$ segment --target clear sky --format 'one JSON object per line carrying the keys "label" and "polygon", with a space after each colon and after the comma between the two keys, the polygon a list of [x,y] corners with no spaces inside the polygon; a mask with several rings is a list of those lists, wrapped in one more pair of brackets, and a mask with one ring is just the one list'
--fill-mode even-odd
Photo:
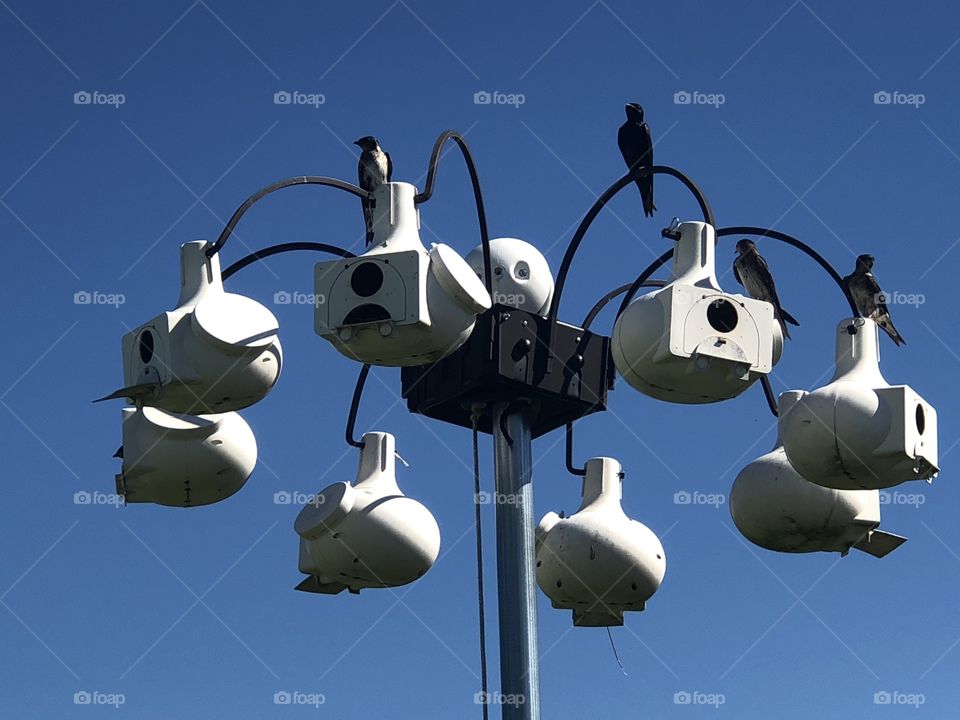
{"label": "clear sky", "polygon": [[[329,597],[298,593],[296,507],[274,503],[276,492],[309,492],[354,476],[357,455],[342,442],[343,425],[358,368],[315,335],[308,307],[274,304],[275,292],[310,292],[315,254],[289,254],[246,269],[227,285],[270,306],[280,320],[286,366],[273,393],[243,414],[257,435],[260,462],[244,489],[224,503],[196,509],[75,504],[75,493],[112,493],[121,406],[89,402],[122,385],[120,337],[177,300],[179,243],[216,236],[238,203],[262,185],[297,173],[356,178],[356,137],[374,133],[393,156],[395,179],[421,184],[432,142],[447,127],[465,133],[478,161],[492,234],[517,236],[539,246],[555,270],[574,227],[594,198],[625,171],[615,141],[626,101],[641,101],[657,142],[656,160],[687,171],[706,190],[720,225],[771,225],[809,241],[845,274],[861,251],[877,256],[876,274],[887,291],[923,297],[891,309],[907,345],[899,349],[881,337],[883,373],[891,383],[908,383],[939,409],[942,475],[935,483],[899,487],[907,502],[884,507],[883,527],[911,539],[889,557],[772,554],[747,544],[732,525],[727,507],[675,504],[677,491],[727,494],[740,467],[772,446],[774,425],[759,388],[717,406],[675,406],[645,398],[619,382],[606,413],[578,425],[576,456],[613,455],[625,465],[624,508],[660,535],[669,561],[664,585],[645,610],[612,631],[627,675],[620,673],[604,630],[571,628],[570,614],[539,604],[543,717],[551,718],[640,717],[715,718],[956,717],[960,663],[960,530],[954,481],[959,325],[947,302],[960,254],[956,207],[960,162],[958,9],[948,3],[735,2],[453,3],[405,0],[353,4],[203,0],[145,3],[1,1],[0,40],[8,65],[0,80],[5,109],[0,119],[0,223],[5,265],[0,425],[5,483],[0,512],[0,704],[6,717],[257,718],[480,717],[469,432],[409,415],[399,400],[399,371],[374,369],[360,412],[359,428],[390,431],[411,468],[399,472],[402,489],[431,508],[442,528],[442,558],[422,580],[408,587]],[[657,178],[656,218],[644,220],[636,191],[623,192],[596,222],[573,269],[561,316],[576,323],[605,291],[632,278],[667,247],[658,233],[671,217],[696,218],[696,206],[681,185]],[[812,389],[832,371],[834,328],[847,309],[828,277],[795,250],[760,240],[787,309],[801,321],[772,377],[775,389]],[[311,240],[358,248],[363,226],[357,200],[327,188],[295,188],[266,199],[246,216],[223,261],[276,242]],[[455,152],[444,159],[435,196],[422,210],[423,237],[467,252],[479,241],[468,178]],[[536,513],[577,509],[580,483],[564,471],[561,433],[534,442]],[[491,687],[498,687],[493,553],[487,563]],[[320,707],[274,705],[275,692],[322,693]],[[733,291],[731,240],[717,249],[723,285]],[[675,703],[683,692],[723,698],[720,707]],[[274,104],[282,90],[316,96],[313,104]],[[475,104],[475,93],[514,94],[514,104]],[[117,304],[77,304],[76,293],[114,294]],[[76,692],[119,701],[123,705],[76,706]],[[917,703],[876,708],[875,693]],[[490,488],[490,442],[483,440],[484,487]],[[485,530],[492,549],[492,511],[486,506]],[[610,310],[595,326],[609,332]]]}

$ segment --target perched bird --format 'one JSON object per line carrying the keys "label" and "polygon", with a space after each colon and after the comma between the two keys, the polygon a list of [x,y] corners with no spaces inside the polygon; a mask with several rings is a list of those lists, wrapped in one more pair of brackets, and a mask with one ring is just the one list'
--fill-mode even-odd
{"label": "perched bird", "polygon": [[791,338],[785,323],[799,326],[799,322],[781,307],[774,280],[765,260],[760,254],[754,242],[748,239],[742,239],[736,243],[736,250],[738,254],[733,263],[733,271],[737,280],[747,291],[749,295],[755,299],[768,302],[774,306],[774,314],[780,325],[785,338]]}
{"label": "perched bird", "polygon": [[905,344],[905,341],[893,325],[885,300],[883,292],[871,271],[874,263],[874,256],[867,254],[858,256],[854,272],[843,278],[843,283],[862,316],[873,320],[892,338],[896,345]]}
{"label": "perched bird", "polygon": [[[391,158],[380,146],[376,138],[372,136],[364,136],[353,143],[361,148],[361,153],[358,165],[359,188],[371,193],[378,186],[391,181],[393,168]],[[371,244],[373,239],[372,200],[364,198],[362,204],[366,230],[366,241],[367,245]]]}
{"label": "perched bird", "polygon": [[[630,103],[625,106],[627,120],[618,130],[618,146],[629,170],[633,171],[639,168],[653,165],[653,146],[650,129],[644,120],[644,110],[638,103]],[[653,175],[636,181],[642,199],[645,216],[651,217],[656,209],[653,196]]]}

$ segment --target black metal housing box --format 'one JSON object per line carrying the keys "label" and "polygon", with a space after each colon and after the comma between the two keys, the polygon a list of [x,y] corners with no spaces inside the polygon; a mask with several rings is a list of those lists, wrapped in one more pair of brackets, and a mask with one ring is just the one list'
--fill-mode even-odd
{"label": "black metal housing box", "polygon": [[478,401],[488,403],[488,410],[480,420],[479,429],[486,433],[492,432],[489,403],[524,398],[534,401],[534,411],[530,413],[532,437],[538,437],[588,414],[606,409],[607,392],[613,387],[614,369],[609,347],[610,338],[562,323],[557,323],[554,361],[548,371],[550,323],[547,318],[503,305],[496,305],[478,317],[470,338],[454,353],[431,365],[401,368],[402,392],[410,411],[467,428],[472,427],[471,406]]}

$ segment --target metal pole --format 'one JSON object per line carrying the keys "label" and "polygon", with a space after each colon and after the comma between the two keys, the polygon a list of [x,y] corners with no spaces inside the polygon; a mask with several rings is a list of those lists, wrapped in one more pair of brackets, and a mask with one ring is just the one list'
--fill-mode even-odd
{"label": "metal pole", "polygon": [[502,720],[539,720],[539,663],[536,608],[537,590],[535,574],[533,498],[531,478],[531,437],[527,402],[522,401],[514,403],[501,402],[494,405],[493,428],[495,459],[495,498],[498,582]]}

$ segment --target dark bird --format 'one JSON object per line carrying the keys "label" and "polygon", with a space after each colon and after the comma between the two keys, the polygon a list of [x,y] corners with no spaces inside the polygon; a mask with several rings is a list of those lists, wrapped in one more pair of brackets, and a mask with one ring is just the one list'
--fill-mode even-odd
{"label": "dark bird", "polygon": [[773,277],[765,260],[759,252],[754,242],[748,239],[742,239],[736,243],[736,250],[738,254],[733,263],[733,271],[737,280],[747,291],[752,298],[770,303],[774,308],[774,314],[780,325],[785,338],[791,339],[785,323],[799,326],[798,321],[782,308],[778,295]]}
{"label": "dark bird", "polygon": [[[380,146],[376,138],[372,136],[364,136],[353,143],[361,148],[361,154],[359,159],[358,168],[359,188],[371,193],[376,187],[391,181],[393,168],[391,158]],[[362,204],[366,230],[366,242],[368,246],[373,240],[372,200],[364,198]]]}
{"label": "dark bird", "polygon": [[[653,144],[649,127],[644,120],[644,110],[638,103],[630,103],[625,106],[627,120],[618,130],[618,146],[630,172],[639,168],[653,165]],[[653,175],[636,180],[642,199],[645,216],[651,217],[656,209],[653,196]]]}
{"label": "dark bird", "polygon": [[861,315],[874,321],[892,338],[896,345],[905,344],[905,341],[893,325],[885,300],[884,294],[872,273],[874,257],[868,254],[858,256],[854,272],[843,278],[843,283]]}

